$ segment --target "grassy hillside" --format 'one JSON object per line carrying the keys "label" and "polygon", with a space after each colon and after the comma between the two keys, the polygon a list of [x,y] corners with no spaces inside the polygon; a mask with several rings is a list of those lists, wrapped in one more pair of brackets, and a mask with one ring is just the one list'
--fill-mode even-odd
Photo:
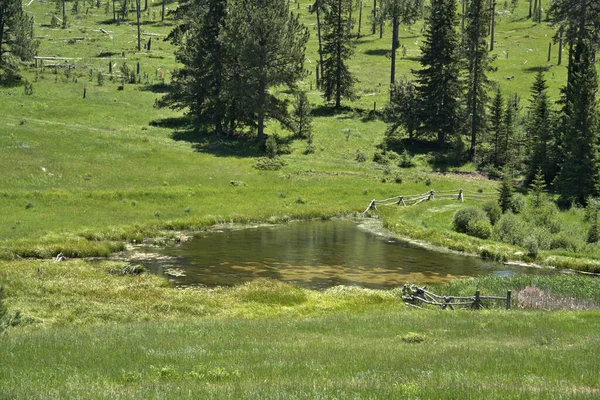
{"label": "grassy hillside", "polygon": [[[262,145],[250,139],[217,141],[210,137],[199,137],[181,124],[181,112],[153,107],[176,67],[171,44],[162,40],[174,25],[170,18],[160,23],[160,2],[155,1],[142,13],[144,42],[152,38],[151,49],[138,52],[133,16],[117,25],[112,20],[111,3],[101,2],[98,9],[80,1],[78,14],[68,11],[68,29],[51,26],[55,3],[32,1],[24,8],[36,18],[35,29],[44,63],[23,69],[23,77],[33,85],[33,94],[26,94],[22,85],[0,88],[0,285],[5,289],[7,316],[0,326],[11,325],[0,336],[0,398],[423,398],[597,398],[600,387],[598,364],[598,310],[578,311],[600,305],[598,280],[579,276],[494,278],[464,281],[434,288],[441,293],[471,296],[476,288],[489,295],[514,290],[513,310],[490,309],[483,312],[440,313],[411,310],[400,302],[400,290],[376,291],[339,287],[319,293],[272,281],[259,281],[233,288],[176,290],[160,277],[144,273],[138,276],[116,274],[129,264],[81,257],[106,256],[130,243],[178,238],[181,230],[197,230],[221,222],[285,222],[292,219],[325,218],[362,212],[373,198],[455,189],[494,192],[497,184],[476,173],[470,163],[451,171],[439,171],[428,163],[428,154],[415,155],[416,168],[372,163],[375,147],[384,137],[385,123],[368,115],[372,109],[382,110],[388,98],[390,30],[386,25],[382,38],[370,34],[371,4],[364,3],[362,32],[351,64],[361,96],[340,114],[332,114],[315,88],[314,77],[317,44],[315,16],[308,13],[308,2],[298,4],[302,19],[311,29],[306,68],[310,73],[302,83],[315,109],[314,154],[304,155],[306,143],[292,140],[281,171],[256,170],[256,157],[263,155]],[[558,66],[555,46],[549,63],[545,57],[554,30],[526,19],[528,4],[522,1],[513,15],[502,7],[496,31],[495,68],[490,77],[507,93],[518,93],[524,108],[535,71],[544,70],[554,99],[565,80],[566,66]],[[451,231],[450,222],[458,202],[437,200],[416,207],[379,209],[387,227],[401,234],[449,248],[501,259],[528,259],[520,246],[500,244]],[[407,75],[417,66],[422,24],[401,27],[398,76]],[[586,246],[586,253],[541,252],[537,262],[597,268],[598,249]],[[567,236],[583,236],[587,228],[581,208],[560,215]],[[121,83],[123,64],[135,70],[139,61],[141,76],[140,84]],[[268,122],[267,133],[288,136],[276,123]],[[60,264],[49,259],[61,251],[70,258]],[[556,312],[525,308],[574,308]],[[535,286],[534,295],[519,292]],[[357,153],[367,159],[358,163]]]}
{"label": "grassy hillside", "polygon": [[[136,31],[131,12],[129,20],[117,25],[103,2],[100,8],[79,5],[79,14],[68,11],[68,29],[50,27],[55,4],[32,2],[25,9],[36,17],[36,34],[40,41],[40,57],[63,57],[67,60],[42,60],[43,68],[25,68],[23,77],[33,83],[33,94],[26,95],[22,87],[0,88],[0,122],[4,128],[0,140],[0,238],[1,258],[12,258],[11,253],[29,248],[23,255],[48,255],[33,250],[28,242],[55,244],[81,242],[80,237],[113,240],[131,239],[159,228],[189,228],[221,221],[263,220],[270,217],[283,219],[350,213],[364,209],[370,199],[399,194],[421,193],[427,189],[423,175],[431,167],[424,162],[415,170],[383,169],[370,161],[386,127],[383,122],[366,118],[370,109],[384,107],[388,95],[390,35],[387,26],[382,39],[370,33],[370,5],[364,4],[362,30],[351,66],[359,81],[357,88],[361,98],[345,104],[354,110],[331,116],[314,85],[314,62],[317,58],[316,17],[308,12],[308,3],[300,3],[298,10],[311,31],[306,68],[310,73],[301,85],[310,92],[310,98],[317,110],[314,126],[315,154],[304,155],[305,142],[291,142],[292,154],[285,156],[286,166],[279,172],[256,171],[253,158],[263,153],[259,144],[232,141],[218,145],[209,138],[198,138],[177,124],[180,113],[152,107],[176,67],[171,44],[162,40],[173,27],[173,21],[160,22],[160,4],[154,3],[142,14],[144,42],[152,38],[151,50],[137,52]],[[554,32],[545,24],[535,24],[524,18],[527,4],[520,4],[514,15],[503,9],[496,29],[495,71],[489,75],[508,93],[519,93],[524,104],[535,71],[548,70],[547,79],[554,97],[565,79],[565,66],[556,66],[556,50],[549,64],[546,60],[547,45]],[[421,21],[413,26],[402,26],[400,35],[407,52],[399,51],[398,77],[419,66],[416,60],[421,42]],[[433,178],[431,187],[439,190],[449,188],[491,189],[493,184],[454,177]],[[133,71],[140,63],[141,84],[122,84],[119,75],[124,63]],[[402,185],[382,183],[384,171],[402,177]],[[81,250],[76,254],[106,254],[99,250],[85,250],[81,244],[64,247]],[[98,85],[97,73],[108,74],[108,63],[113,64],[113,77],[106,76],[102,86]],[[266,131],[286,136],[277,123],[270,122]],[[367,163],[355,162],[357,152],[366,155]],[[169,9],[174,9],[177,3],[168,3]]]}

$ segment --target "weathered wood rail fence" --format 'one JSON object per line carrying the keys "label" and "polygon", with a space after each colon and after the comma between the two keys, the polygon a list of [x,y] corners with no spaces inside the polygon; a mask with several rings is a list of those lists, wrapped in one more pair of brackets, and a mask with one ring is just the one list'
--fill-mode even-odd
{"label": "weathered wood rail fence", "polygon": [[412,195],[401,195],[381,200],[373,199],[363,213],[373,209],[377,210],[377,206],[388,206],[397,205],[408,206],[420,204],[421,202],[430,201],[437,199],[456,200],[462,202],[466,200],[475,201],[497,200],[497,193],[487,193],[475,191],[469,191],[461,189],[454,190],[438,191],[432,189],[425,193]]}
{"label": "weathered wood rail fence", "polygon": [[464,309],[478,310],[484,308],[483,301],[500,301],[504,303],[507,310],[510,309],[512,291],[507,291],[506,297],[490,296],[481,296],[480,292],[478,289],[473,297],[448,296],[441,296],[426,290],[426,287],[421,287],[414,285],[405,285],[402,289],[402,298],[406,305],[420,309],[424,309],[423,305],[428,305],[441,308],[443,310],[448,308],[454,310],[456,305]]}

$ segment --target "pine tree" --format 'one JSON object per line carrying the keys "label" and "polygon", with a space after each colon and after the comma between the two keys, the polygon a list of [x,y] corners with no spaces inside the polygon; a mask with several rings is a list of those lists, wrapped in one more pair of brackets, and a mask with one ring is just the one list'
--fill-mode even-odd
{"label": "pine tree", "polygon": [[546,184],[545,180],[544,175],[541,168],[538,168],[531,182],[531,192],[533,196],[533,204],[535,208],[540,208],[544,201],[544,194],[546,190]]}
{"label": "pine tree", "polygon": [[196,121],[196,127],[211,126],[218,134],[225,130],[232,132],[240,126],[257,128],[259,141],[264,139],[265,121],[272,118],[289,127],[290,123],[287,102],[279,99],[268,90],[273,87],[282,85],[292,89],[305,74],[303,67],[305,47],[308,40],[308,31],[299,21],[298,17],[289,13],[286,0],[202,0],[182,5],[187,14],[182,25],[173,31],[170,36],[173,42],[181,44],[176,57],[185,66],[175,73],[171,93],[164,97],[160,104],[180,108],[187,108]]}
{"label": "pine tree", "polygon": [[426,20],[426,27],[425,38],[420,59],[421,69],[413,72],[417,80],[417,96],[419,100],[418,111],[422,126],[421,130],[426,134],[436,135],[439,147],[443,147],[451,139],[459,133],[460,121],[460,100],[462,89],[460,78],[459,36],[457,31],[458,19],[456,12],[456,0],[432,0],[431,11]]}
{"label": "pine tree", "polygon": [[295,135],[300,138],[308,138],[311,136],[312,128],[311,106],[305,91],[298,91],[295,95],[295,100],[294,109],[292,113],[293,127]]}
{"label": "pine tree", "polygon": [[413,135],[419,124],[419,119],[417,103],[417,95],[415,86],[410,80],[405,77],[392,87],[392,98],[385,111],[385,116],[388,123],[386,134],[388,137],[393,135],[402,126],[409,135],[409,140],[413,140]]}
{"label": "pine tree", "polygon": [[547,86],[542,72],[539,72],[531,89],[532,95],[530,106],[530,117],[526,127],[528,138],[529,155],[528,167],[526,177],[526,183],[531,182],[539,169],[550,183],[556,175],[553,173],[555,169],[553,164],[557,161],[552,159],[550,149],[553,147],[552,138],[551,111],[547,91]]}
{"label": "pine tree", "polygon": [[486,40],[490,23],[490,11],[489,0],[471,0],[468,5],[467,16],[467,25],[465,31],[465,47],[464,51],[467,62],[467,86],[466,105],[467,119],[471,138],[470,151],[472,159],[476,159],[476,147],[478,138],[486,129],[486,107],[488,100],[487,89],[489,82],[486,74],[489,68],[488,49]]}
{"label": "pine tree", "polygon": [[582,40],[576,44],[574,61],[572,67],[573,78],[567,89],[570,95],[563,107],[564,120],[563,145],[564,159],[561,170],[557,178],[556,186],[562,202],[568,203],[573,201],[583,204],[588,197],[597,195],[600,191],[600,161],[598,149],[600,122],[598,118],[598,108],[596,96],[598,89],[598,79],[596,69],[592,57],[592,50],[591,43],[586,40]]}
{"label": "pine tree", "polygon": [[305,59],[305,50],[309,35],[307,28],[299,22],[299,16],[289,12],[287,0],[238,0],[230,6],[230,18],[228,18],[226,37],[229,53],[235,61],[231,68],[240,68],[244,79],[249,88],[250,103],[245,103],[255,117],[259,141],[264,139],[265,122],[272,118],[289,125],[289,115],[287,103],[278,98],[268,90],[275,86],[283,85],[293,89],[297,81],[303,78],[306,72],[303,67]]}
{"label": "pine tree", "polygon": [[219,136],[223,131],[225,106],[223,96],[224,82],[226,71],[225,46],[222,36],[226,18],[226,0],[205,0],[200,2],[187,2],[178,12],[182,12],[183,24],[170,33],[170,38],[173,43],[181,45],[175,54],[177,61],[183,64],[182,68],[174,71],[170,92],[161,101],[161,105],[168,105],[174,108],[187,108],[189,113],[194,119],[197,127],[205,127],[210,126]]}
{"label": "pine tree", "polygon": [[504,173],[501,183],[499,189],[498,187],[499,198],[498,202],[501,208],[503,213],[507,212],[511,206],[513,191],[512,185],[508,174]]}
{"label": "pine tree", "polygon": [[39,43],[33,39],[33,27],[34,19],[23,12],[21,0],[0,0],[0,83],[16,78],[18,75],[18,69],[20,62],[31,60],[36,53]]}
{"label": "pine tree", "polygon": [[353,99],[355,96],[353,88],[356,79],[351,73],[348,67],[347,62],[353,54],[354,44],[352,40],[351,31],[352,22],[349,16],[350,10],[350,2],[347,0],[322,0],[326,9],[325,17],[322,28],[324,32],[323,35],[323,76],[322,76],[324,95],[327,101],[335,100],[335,109],[341,108],[341,98]]}

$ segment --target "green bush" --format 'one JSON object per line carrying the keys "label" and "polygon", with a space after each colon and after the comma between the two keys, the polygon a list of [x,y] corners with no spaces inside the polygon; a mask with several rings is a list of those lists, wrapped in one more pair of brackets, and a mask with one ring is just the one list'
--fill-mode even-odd
{"label": "green bush", "polygon": [[467,231],[468,235],[483,239],[487,239],[491,237],[492,231],[492,226],[488,220],[482,219],[473,219],[468,222]]}
{"label": "green bush", "polygon": [[497,221],[501,218],[502,214],[502,210],[500,206],[497,202],[493,201],[489,201],[483,204],[483,209],[487,215],[492,225],[495,225]]}
{"label": "green bush", "polygon": [[509,212],[502,216],[495,226],[494,229],[494,236],[496,240],[514,245],[520,245],[523,243],[524,235],[524,228],[522,223],[515,215]]}
{"label": "green bush", "polygon": [[534,258],[537,257],[539,250],[539,246],[537,238],[533,235],[528,235],[524,240],[523,245],[527,251],[527,255]]}
{"label": "green bush", "polygon": [[513,195],[510,201],[510,209],[514,214],[518,214],[522,212],[525,207],[526,203],[526,199],[525,198],[522,194],[518,193]]}
{"label": "green bush", "polygon": [[399,161],[398,166],[402,168],[410,168],[415,166],[415,163],[412,156],[409,154],[407,150],[404,150],[400,156],[399,157]]}
{"label": "green bush", "polygon": [[363,152],[358,151],[356,152],[355,161],[356,161],[360,163],[365,162],[367,158],[365,153]]}
{"label": "green bush", "polygon": [[285,166],[286,164],[284,160],[278,157],[275,158],[261,157],[255,160],[254,168],[260,170],[278,170]]}
{"label": "green bush", "polygon": [[560,249],[572,252],[577,252],[579,246],[576,239],[571,236],[564,233],[559,234],[554,236],[551,240],[550,245],[550,249],[555,250]]}
{"label": "green bush", "polygon": [[474,221],[480,220],[488,222],[487,216],[483,210],[477,207],[473,206],[469,206],[460,209],[455,212],[452,223],[455,231],[462,233],[468,233],[468,228],[470,223],[474,223]]}
{"label": "green bush", "polygon": [[269,136],[266,141],[265,144],[265,150],[267,157],[272,159],[276,157],[279,153],[279,149],[277,137],[275,136]]}

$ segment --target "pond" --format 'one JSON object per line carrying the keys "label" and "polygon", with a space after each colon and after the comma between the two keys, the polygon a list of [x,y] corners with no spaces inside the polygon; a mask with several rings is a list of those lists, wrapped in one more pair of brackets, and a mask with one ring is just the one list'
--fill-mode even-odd
{"label": "pond", "polygon": [[[162,274],[175,268],[182,276],[168,276],[175,286],[199,285],[208,287],[237,285],[259,278],[271,278],[313,289],[323,289],[338,285],[350,285],[376,289],[389,289],[408,283],[446,282],[454,279],[487,275],[510,275],[523,272],[524,268],[504,265],[467,256],[431,251],[393,238],[373,221],[358,223],[347,220],[296,222],[283,225],[232,229],[217,228],[197,235],[193,239],[171,247],[146,249],[136,258],[154,273]],[[143,257],[149,250],[153,257]]]}

